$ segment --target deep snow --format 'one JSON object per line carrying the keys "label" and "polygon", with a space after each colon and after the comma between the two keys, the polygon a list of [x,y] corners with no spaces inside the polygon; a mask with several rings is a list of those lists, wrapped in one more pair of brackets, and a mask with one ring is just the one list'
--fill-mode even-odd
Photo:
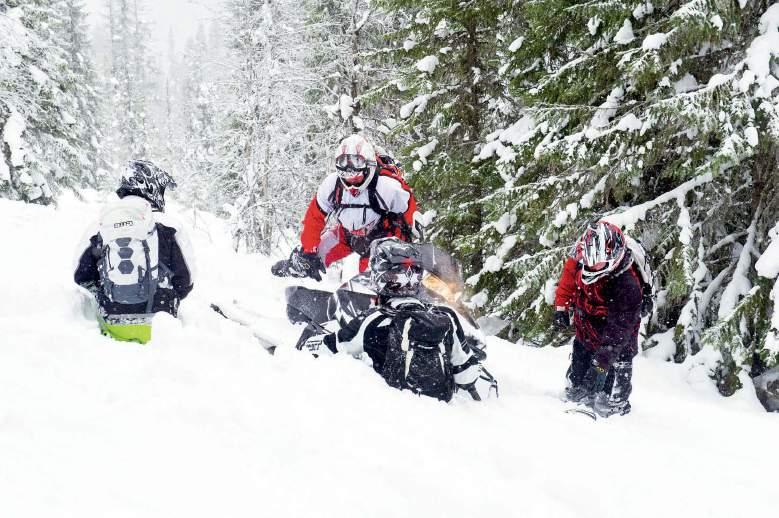
{"label": "deep snow", "polygon": [[[229,236],[221,222],[208,215],[177,212],[188,224],[200,267],[195,292],[182,304],[180,321],[162,314],[155,318],[153,341],[145,347],[102,338],[71,280],[75,244],[100,205],[65,198],[57,209],[0,200],[2,296],[0,309],[0,516],[6,517],[492,517],[553,517],[764,516],[772,514],[771,500],[775,498],[779,417],[764,412],[750,389],[728,399],[720,398],[702,371],[657,360],[662,351],[637,358],[632,415],[593,422],[586,417],[564,414],[559,399],[569,350],[533,349],[490,338],[488,367],[500,381],[501,398],[480,404],[460,400],[449,405],[391,390],[369,367],[349,357],[313,358],[291,348],[298,331],[286,322],[283,301],[285,281],[269,276],[270,259],[231,253]],[[257,329],[282,343],[275,357],[267,354],[246,329],[224,320],[209,309],[209,303],[235,300],[261,314]]]}

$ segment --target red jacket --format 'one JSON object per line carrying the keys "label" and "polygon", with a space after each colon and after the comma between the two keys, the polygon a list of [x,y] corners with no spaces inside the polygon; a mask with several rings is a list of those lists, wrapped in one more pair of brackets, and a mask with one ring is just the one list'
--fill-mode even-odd
{"label": "red jacket", "polygon": [[592,284],[585,284],[582,280],[581,269],[577,260],[571,257],[567,258],[555,295],[555,310],[573,309],[576,339],[589,349],[598,351],[596,357],[602,365],[610,365],[619,353],[626,348],[637,349],[637,337],[641,319],[642,287],[641,280],[632,263],[632,257],[628,254],[622,264],[628,265],[616,269],[617,273],[603,278]]}
{"label": "red jacket", "polygon": [[[364,218],[369,214],[368,223],[379,219],[379,215],[369,207],[362,209],[349,208],[350,214],[338,210],[340,201],[332,199],[337,189],[341,191],[341,196],[352,196],[342,188],[337,186],[339,181],[335,175],[330,175],[324,181],[310,203],[302,222],[301,243],[305,252],[314,252],[319,246],[322,233],[332,212],[338,211],[339,223],[348,232],[359,232],[358,226],[360,222],[355,223],[352,216],[351,221],[341,221],[355,214]],[[376,189],[389,214],[399,216],[410,230],[413,226],[415,213],[417,209],[417,203],[410,188],[403,179],[396,167],[392,166],[394,169],[383,167],[365,190]],[[406,235],[391,227],[387,221],[381,221],[385,231],[383,237],[394,235],[403,239],[409,240],[411,235]]]}

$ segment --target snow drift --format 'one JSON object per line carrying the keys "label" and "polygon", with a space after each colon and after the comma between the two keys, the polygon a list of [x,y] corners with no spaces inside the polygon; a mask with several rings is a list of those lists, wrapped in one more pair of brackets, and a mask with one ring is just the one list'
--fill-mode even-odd
{"label": "snow drift", "polygon": [[[152,342],[146,346],[115,342],[99,335],[96,324],[71,280],[73,248],[88,220],[96,216],[99,205],[65,198],[57,209],[0,200],[0,234],[5,244],[0,264],[4,276],[0,314],[0,515],[11,517],[331,517],[569,517],[746,516],[768,512],[775,485],[777,415],[765,414],[753,393],[746,390],[723,400],[703,373],[643,356],[636,361],[632,415],[596,421],[562,413],[561,393],[568,350],[534,349],[491,338],[487,366],[500,381],[501,398],[482,404],[461,400],[446,404],[391,390],[367,365],[348,357],[314,358],[291,349],[299,330],[286,322],[283,301],[284,280],[269,276],[270,259],[233,254],[225,226],[209,214],[181,212],[195,244],[200,274],[191,297],[182,304],[180,321],[163,314],[155,318]],[[212,301],[236,301],[258,315],[256,326],[281,344],[273,357],[254,341],[251,330],[226,321],[208,308]]]}

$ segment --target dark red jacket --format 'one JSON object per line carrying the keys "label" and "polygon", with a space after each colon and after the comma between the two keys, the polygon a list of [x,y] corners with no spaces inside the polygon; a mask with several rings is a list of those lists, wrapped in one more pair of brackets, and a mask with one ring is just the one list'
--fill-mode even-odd
{"label": "dark red jacket", "polygon": [[632,258],[628,252],[622,264],[616,270],[616,274],[604,278],[592,284],[586,284],[582,281],[581,268],[577,260],[571,257],[567,259],[556,291],[555,300],[556,309],[573,309],[576,339],[588,349],[597,351],[596,358],[601,365],[609,365],[614,361],[618,354],[627,348],[631,348],[637,351],[637,337],[641,319],[642,287],[641,280],[632,263]]}

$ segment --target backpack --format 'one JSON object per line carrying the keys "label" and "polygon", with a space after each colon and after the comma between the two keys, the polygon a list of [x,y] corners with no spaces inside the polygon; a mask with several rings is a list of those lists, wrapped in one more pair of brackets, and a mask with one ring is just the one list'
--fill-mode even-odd
{"label": "backpack", "polygon": [[447,314],[434,308],[416,306],[410,309],[402,308],[395,313],[389,325],[386,354],[381,374],[389,385],[395,388],[409,390],[417,394],[435,398],[446,402],[452,398],[455,388],[454,376],[450,358],[453,341],[454,325]]}
{"label": "backpack", "polygon": [[625,235],[626,239],[626,244],[632,255],[633,259],[633,264],[641,282],[642,292],[641,316],[644,317],[652,313],[654,308],[654,273],[651,268],[648,255],[644,247],[639,241]]}
{"label": "backpack", "polygon": [[[388,230],[399,230],[397,236],[410,242],[412,235],[412,230],[402,215],[392,213],[388,210],[387,205],[377,191],[377,184],[381,176],[392,178],[399,182],[405,190],[411,193],[411,189],[403,177],[403,173],[397,166],[380,164],[377,168],[377,172],[366,188],[368,194],[369,204],[342,203],[344,187],[341,181],[337,181],[335,188],[329,198],[334,207],[334,213],[338,215],[343,208],[360,208],[365,209],[369,208],[380,216],[376,231],[383,234]],[[377,237],[387,237],[385,234]]]}
{"label": "backpack", "polygon": [[121,304],[146,304],[146,313],[151,313],[155,294],[159,278],[159,257],[158,236],[155,222],[150,204],[144,199],[133,196],[128,196],[107,206],[101,212],[99,236],[102,245],[98,266],[103,293],[110,302]]}
{"label": "backpack", "polygon": [[625,235],[627,248],[629,249],[633,258],[633,265],[635,266],[643,285],[644,292],[653,293],[654,289],[654,274],[651,268],[648,255],[644,247],[639,241]]}

